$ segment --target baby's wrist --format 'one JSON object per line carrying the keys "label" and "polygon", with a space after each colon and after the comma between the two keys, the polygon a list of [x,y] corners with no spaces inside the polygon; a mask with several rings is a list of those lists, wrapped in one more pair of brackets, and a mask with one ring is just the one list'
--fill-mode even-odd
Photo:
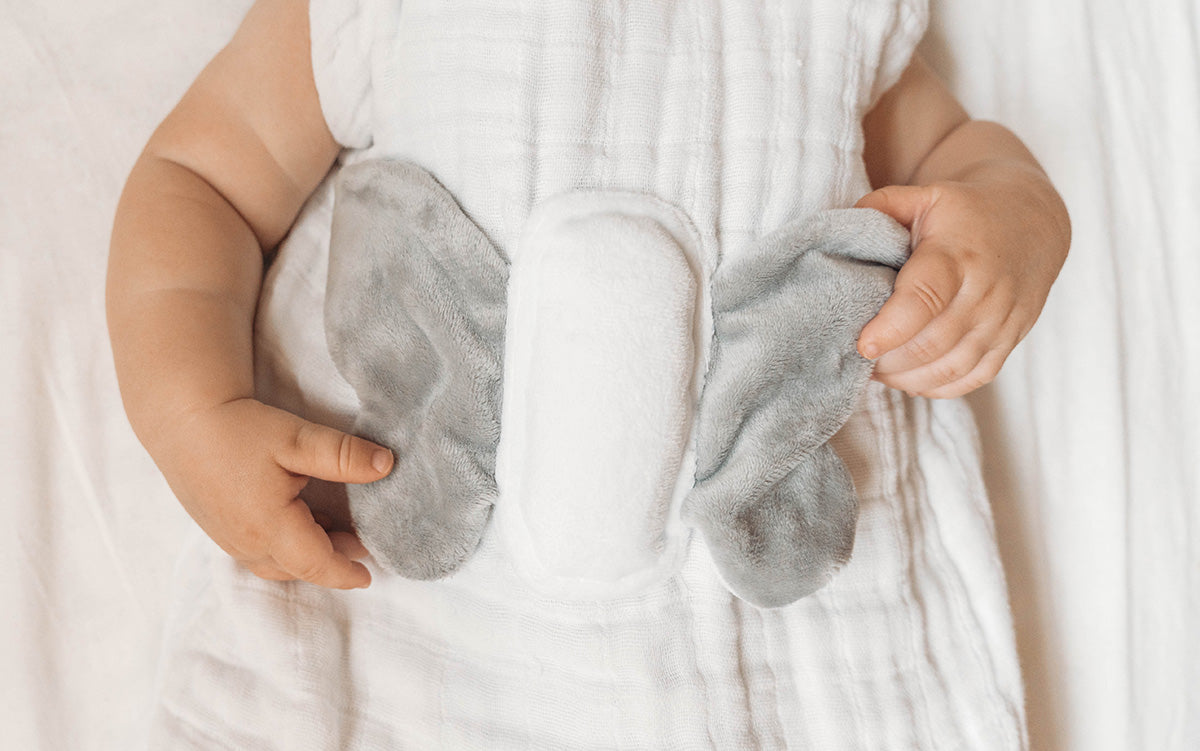
{"label": "baby's wrist", "polygon": [[1036,165],[1013,159],[998,158],[981,162],[964,171],[962,182],[986,190],[999,197],[994,205],[1012,213],[1011,219],[1019,219],[1031,234],[1028,240],[1044,248],[1051,248],[1064,258],[1070,245],[1071,231],[1069,216],[1065,204],[1046,174]]}
{"label": "baby's wrist", "polygon": [[912,177],[911,183],[915,185],[932,185],[936,183],[957,183],[986,191],[1001,198],[993,203],[1002,210],[1018,212],[1026,219],[1036,219],[1046,233],[1045,240],[1065,254],[1070,242],[1070,222],[1066,207],[1048,176],[1022,142],[1010,131],[998,124],[979,120],[971,120],[964,123],[944,139],[925,159]]}
{"label": "baby's wrist", "polygon": [[161,403],[153,409],[143,409],[137,414],[129,414],[131,425],[143,446],[153,458],[172,453],[192,440],[199,424],[207,417],[222,408],[245,399],[253,399],[252,395],[237,393],[220,394],[209,392],[180,397],[168,403]]}

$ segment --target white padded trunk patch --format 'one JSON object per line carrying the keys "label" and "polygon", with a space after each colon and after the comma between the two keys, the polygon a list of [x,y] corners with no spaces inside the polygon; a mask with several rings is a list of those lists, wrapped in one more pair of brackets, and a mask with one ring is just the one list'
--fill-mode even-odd
{"label": "white padded trunk patch", "polygon": [[695,461],[690,435],[700,385],[707,320],[697,234],[686,217],[675,208],[653,197],[624,193],[570,193],[545,202],[532,213],[510,269],[501,432],[497,461],[498,501],[494,519],[518,569],[542,594],[569,599],[597,599],[631,593],[672,574],[680,561],[686,528],[677,520],[680,501],[692,485]]}

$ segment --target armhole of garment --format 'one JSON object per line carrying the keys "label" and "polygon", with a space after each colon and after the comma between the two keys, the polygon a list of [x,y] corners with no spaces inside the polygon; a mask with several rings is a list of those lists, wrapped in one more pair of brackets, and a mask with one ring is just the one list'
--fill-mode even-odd
{"label": "armhole of garment", "polygon": [[375,6],[374,0],[309,0],[310,41],[313,75],[322,112],[333,137],[342,147],[360,149],[369,147],[373,141],[371,116],[372,72]]}
{"label": "armhole of garment", "polygon": [[929,20],[928,0],[895,0],[886,4],[890,15],[886,16],[881,12],[883,29],[879,32],[881,41],[879,57],[872,76],[866,77],[871,83],[863,111],[865,113],[875,106],[884,93],[896,83],[911,61],[913,55],[927,28]]}

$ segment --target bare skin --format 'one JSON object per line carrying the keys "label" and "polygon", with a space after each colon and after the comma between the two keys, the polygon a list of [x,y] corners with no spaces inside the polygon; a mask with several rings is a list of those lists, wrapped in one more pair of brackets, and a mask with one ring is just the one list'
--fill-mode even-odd
{"label": "bare skin", "polygon": [[881,210],[911,229],[914,247],[910,258],[898,275],[893,295],[860,335],[859,352],[876,361],[875,379],[914,395],[941,398],[961,396],[993,380],[1009,354],[1031,329],[1066,258],[1072,236],[1066,207],[1034,157],[1015,135],[996,123],[972,120],[919,57],[864,118],[865,158],[872,185],[879,188],[858,201],[857,205]]}
{"label": "bare skin", "polygon": [[[131,172],[117,211],[109,260],[107,314],[122,397],[133,428],[188,513],[218,545],[259,577],[341,588],[367,587],[371,576],[358,560],[367,553],[355,536],[319,524],[299,495],[310,477],[355,484],[377,480],[390,472],[393,458],[386,449],[260,403],[253,397],[252,324],[262,279],[263,255],[278,244],[341,150],[325,124],[312,78],[306,5],[288,0],[258,0],[230,44],[214,58],[154,134]],[[914,231],[913,256],[897,277],[896,292],[860,336],[859,351],[877,360],[877,380],[910,393],[936,397],[958,396],[988,382],[1036,319],[1066,255],[1070,234],[1066,210],[1046,176],[1018,139],[1000,126],[972,120],[921,60],[917,60],[864,120],[867,170],[876,189],[858,203],[888,213]]]}

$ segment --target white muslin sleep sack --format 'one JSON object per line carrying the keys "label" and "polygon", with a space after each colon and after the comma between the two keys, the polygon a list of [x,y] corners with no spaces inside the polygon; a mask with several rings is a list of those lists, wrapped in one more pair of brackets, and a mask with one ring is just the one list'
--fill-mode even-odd
{"label": "white muslin sleep sack", "polygon": [[[353,593],[261,580],[241,569],[198,531],[181,555],[146,742],[152,749],[1014,749],[1026,747],[1022,691],[1011,622],[971,416],[963,402],[915,399],[872,383],[832,444],[849,469],[859,498],[857,534],[849,563],[823,589],[781,608],[755,608],[725,587],[701,536],[680,525],[676,506],[638,502],[685,488],[691,478],[658,470],[687,465],[690,410],[704,369],[707,286],[713,271],[791,220],[851,204],[869,189],[862,157],[861,118],[906,66],[927,22],[924,0],[782,0],[637,2],[554,0],[311,0],[313,70],[322,108],[347,165],[374,158],[403,159],[432,175],[512,266],[505,372],[497,499],[477,549],[447,577],[422,580],[388,574],[371,559],[373,586]],[[256,375],[263,400],[346,431],[360,410],[357,395],[332,362],[322,321],[334,200],[331,178],[311,198],[267,273],[256,328]],[[345,516],[345,489],[314,481],[304,495],[314,507]],[[589,284],[588,269],[624,280],[628,307],[615,308]],[[606,346],[646,354],[647,367],[606,378]],[[614,475],[607,495],[595,490],[595,473],[624,465],[648,470]],[[664,321],[642,338],[635,315]],[[638,423],[674,426],[641,440]],[[560,342],[543,348],[527,320]]]}

